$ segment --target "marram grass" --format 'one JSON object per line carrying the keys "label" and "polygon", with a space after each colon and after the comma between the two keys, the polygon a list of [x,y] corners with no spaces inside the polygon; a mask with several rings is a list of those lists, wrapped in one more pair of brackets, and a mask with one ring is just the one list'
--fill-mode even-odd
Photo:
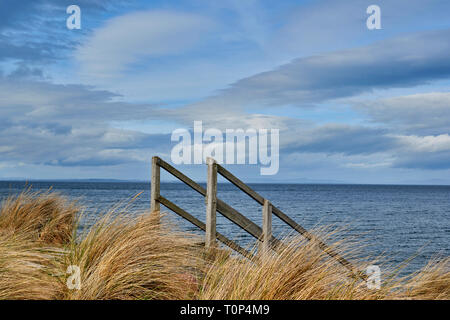
{"label": "marram grass", "polygon": [[12,236],[16,234],[20,234],[30,240],[51,245],[61,245],[70,241],[75,225],[76,215],[80,208],[73,202],[69,201],[57,193],[52,193],[48,192],[42,193],[33,193],[28,191],[22,193],[15,197],[10,197],[3,201],[0,207],[0,233],[6,236]]}
{"label": "marram grass", "polygon": [[[364,281],[350,277],[344,268],[326,255],[314,242],[308,242],[300,237],[290,237],[283,240],[287,245],[279,252],[269,252],[261,255],[257,261],[251,261],[221,249],[214,252],[205,252],[198,237],[188,233],[179,231],[164,218],[158,219],[159,213],[134,215],[123,212],[109,212],[91,227],[80,235],[76,233],[78,219],[82,211],[78,205],[55,193],[33,193],[28,191],[7,199],[0,204],[0,299],[236,299],[291,300],[304,299],[450,299],[450,259],[431,260],[424,269],[405,277],[398,277],[398,268],[383,266],[379,257],[376,264],[382,269],[382,284],[380,290],[368,289]],[[356,243],[335,237],[336,232],[323,229],[312,231],[317,234],[354,264],[358,269],[363,270],[369,264],[367,259],[358,259],[360,249]],[[67,281],[70,274],[66,273],[68,266],[78,266],[80,271],[80,289],[69,289]]]}
{"label": "marram grass", "polygon": [[66,265],[78,265],[81,270],[81,290],[68,290],[64,298],[75,299],[190,299],[194,297],[195,293],[189,280],[194,278],[195,271],[201,263],[197,249],[192,245],[195,241],[195,237],[190,235],[176,232],[164,225],[159,225],[157,215],[146,214],[137,217],[125,216],[112,217],[108,215],[93,226],[82,238],[79,242],[73,242],[66,258]]}

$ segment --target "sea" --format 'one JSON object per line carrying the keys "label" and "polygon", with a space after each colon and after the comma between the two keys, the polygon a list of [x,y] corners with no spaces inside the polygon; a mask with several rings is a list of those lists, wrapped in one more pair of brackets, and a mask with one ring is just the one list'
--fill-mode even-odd
{"label": "sea", "polygon": [[[380,257],[383,264],[398,265],[407,262],[402,268],[401,273],[408,273],[421,269],[431,258],[450,256],[450,186],[386,185],[305,184],[248,184],[256,191],[305,228],[311,230],[324,227],[340,230],[338,235],[362,244],[361,256]],[[108,211],[114,208],[119,211],[126,207],[126,213],[139,215],[150,208],[150,184],[141,182],[123,182],[35,181],[31,182],[15,181],[0,181],[0,200],[19,193],[28,188],[34,191],[56,191],[79,203],[84,209],[81,228],[88,227]],[[186,185],[179,183],[161,183],[161,195],[170,200],[200,220],[205,221],[205,203],[204,198]],[[262,207],[233,185],[228,183],[218,183],[218,197],[259,225],[262,223]],[[217,231],[245,246],[250,246],[254,244],[252,237],[218,213],[217,224]],[[196,228],[171,211],[163,208],[168,218],[182,230],[197,232]],[[273,232],[276,237],[291,236],[294,231],[275,216],[273,222]]]}

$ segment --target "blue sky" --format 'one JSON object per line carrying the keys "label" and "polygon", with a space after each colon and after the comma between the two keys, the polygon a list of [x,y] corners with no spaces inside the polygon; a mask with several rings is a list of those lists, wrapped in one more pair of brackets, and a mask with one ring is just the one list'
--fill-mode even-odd
{"label": "blue sky", "polygon": [[[253,1],[107,1],[7,0],[0,2],[0,179],[16,178],[39,179],[92,178],[149,179],[150,156],[158,155],[170,162],[171,132],[177,128],[191,128],[194,121],[202,120],[205,127],[225,128],[280,128],[280,170],[275,176],[260,176],[258,166],[235,165],[228,167],[246,181],[303,183],[318,182],[412,184],[450,184],[450,1],[393,0]],[[67,5],[76,4],[81,8],[81,30],[66,29]],[[381,30],[367,30],[367,7],[373,3],[381,8]],[[205,180],[205,167],[201,165],[183,165],[182,169],[198,180]]]}

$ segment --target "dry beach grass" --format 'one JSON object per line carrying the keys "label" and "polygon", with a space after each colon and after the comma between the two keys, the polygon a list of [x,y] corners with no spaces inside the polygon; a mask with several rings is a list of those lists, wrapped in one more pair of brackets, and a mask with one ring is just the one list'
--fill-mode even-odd
{"label": "dry beach grass", "polygon": [[[397,277],[395,268],[383,269],[383,282],[380,290],[369,290],[363,281],[349,277],[344,268],[331,259],[313,243],[300,238],[290,238],[284,240],[288,245],[277,253],[271,252],[260,257],[258,262],[228,254],[226,250],[221,250],[216,254],[205,253],[203,248],[195,245],[199,240],[196,236],[176,230],[174,226],[159,220],[155,214],[129,215],[124,212],[109,212],[83,234],[77,235],[77,219],[82,211],[78,205],[55,193],[33,193],[27,191],[2,202],[0,210],[0,299],[450,299],[450,262],[448,258],[430,262],[424,269],[407,277]],[[333,232],[322,229],[316,231],[335,249],[339,251],[361,269],[365,268],[367,261],[356,258],[358,249],[341,239],[336,239]],[[81,290],[70,290],[66,284],[68,275],[66,271],[69,265],[80,266]]]}

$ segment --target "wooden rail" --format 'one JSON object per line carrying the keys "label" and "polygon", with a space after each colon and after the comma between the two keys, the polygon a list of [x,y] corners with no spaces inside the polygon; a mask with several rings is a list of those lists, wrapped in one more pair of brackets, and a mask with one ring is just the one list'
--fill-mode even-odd
{"label": "wooden rail", "polygon": [[[205,247],[211,248],[216,246],[216,240],[218,240],[234,250],[251,259],[255,258],[252,253],[241,247],[236,243],[216,231],[216,212],[220,213],[229,220],[260,241],[260,249],[262,253],[285,246],[281,241],[272,235],[272,214],[276,216],[308,240],[316,242],[321,249],[349,270],[353,276],[365,279],[364,275],[353,267],[353,265],[341,256],[320,239],[312,234],[293,220],[263,197],[211,158],[207,158],[207,190],[172,166],[158,157],[152,157],[152,164],[151,199],[151,207],[152,211],[159,211],[161,204],[173,211],[205,232]],[[162,168],[206,198],[206,223],[202,222],[160,195],[160,168]],[[217,174],[221,175],[248,195],[261,205],[262,205],[263,227],[261,228],[238,211],[221,200],[217,198]]]}
{"label": "wooden rail", "polygon": [[[196,226],[201,230],[206,231],[206,225],[202,222],[191,215],[173,203],[165,198],[159,195],[158,202],[159,202],[166,207],[179,215]],[[220,233],[216,232],[216,237],[218,240],[237,252],[250,259],[254,258],[253,254],[247,250],[243,248],[237,244]]]}

